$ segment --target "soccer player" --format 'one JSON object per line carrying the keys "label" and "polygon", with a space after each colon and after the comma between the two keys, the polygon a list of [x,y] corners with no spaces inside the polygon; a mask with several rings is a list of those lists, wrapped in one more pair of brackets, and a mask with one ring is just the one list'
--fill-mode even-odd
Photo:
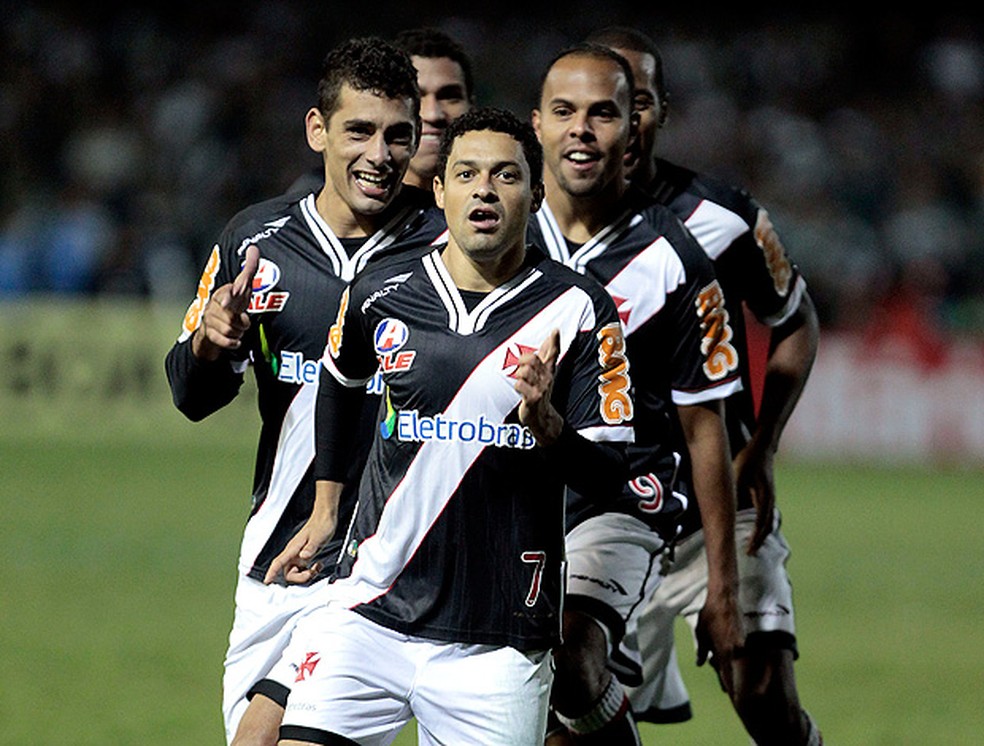
{"label": "soccer player", "polygon": [[682,505],[697,499],[705,520],[710,570],[707,597],[700,615],[701,658],[712,652],[723,684],[730,686],[730,658],[743,641],[736,605],[737,580],[734,535],[734,491],[721,402],[740,387],[737,354],[731,343],[731,321],[710,262],[676,216],[644,194],[628,189],[622,164],[634,130],[632,109],[633,75],[625,60],[604,46],[582,44],[560,52],[547,68],[533,122],[544,149],[546,197],[533,225],[533,239],[545,242],[552,257],[601,282],[615,299],[623,325],[636,395],[635,443],[629,447],[631,477],[614,506],[585,504],[575,496],[568,506],[568,586],[563,645],[558,651],[552,706],[565,730],[552,729],[551,741],[607,744],[638,743],[638,735],[625,695],[612,669],[629,682],[638,677],[638,664],[618,654],[619,641],[653,578],[658,577],[657,557],[675,534]]}
{"label": "soccer player", "polygon": [[[630,158],[632,180],[680,216],[712,261],[726,298],[733,309],[734,344],[739,351],[744,388],[726,401],[726,413],[737,484],[736,544],[746,550],[739,555],[739,602],[747,637],[742,657],[735,660],[732,703],[756,744],[820,744],[820,731],[799,703],[793,667],[797,655],[791,586],[785,565],[790,551],[781,532],[775,501],[773,462],[784,427],[797,402],[815,359],[818,341],[818,320],[802,276],[790,259],[765,210],[746,191],[657,157],[657,135],[668,113],[661,55],[653,40],[635,29],[612,26],[590,35],[589,40],[608,45],[627,59],[635,75],[635,110],[640,116],[639,135]],[[691,717],[688,694],[679,673],[674,647],[673,620],[682,615],[693,627],[707,587],[707,569],[699,513],[693,505],[687,512],[671,569],[637,618],[638,631],[625,639],[642,650],[644,683],[628,690],[637,718],[661,722],[684,720]],[[744,319],[737,303],[745,303],[759,321],[772,328],[758,417],[752,400]]]}
{"label": "soccer player", "polygon": [[[393,44],[408,54],[416,69],[421,101],[420,113],[421,123],[420,142],[404,178],[405,183],[430,191],[437,171],[438,152],[441,134],[451,121],[465,112],[474,104],[474,80],[471,60],[462,46],[442,31],[427,27],[402,30],[393,38]],[[288,191],[315,191],[321,188],[324,178],[319,168],[301,176]]]}
{"label": "soccer player", "polygon": [[409,55],[417,71],[417,79],[421,100],[421,130],[420,143],[407,171],[404,182],[431,191],[438,168],[440,141],[443,132],[452,120],[469,110],[474,103],[474,84],[471,60],[461,45],[442,31],[428,27],[403,30],[395,35],[393,43]]}
{"label": "soccer player", "polygon": [[301,581],[308,576],[307,558],[334,529],[334,502],[346,473],[346,423],[353,423],[366,380],[380,367],[386,385],[385,406],[360,487],[358,503],[335,581],[322,590],[325,603],[300,621],[292,645],[297,671],[281,729],[281,744],[387,743],[411,717],[417,718],[419,743],[538,745],[543,742],[551,677],[550,650],[560,639],[563,577],[565,484],[597,500],[618,492],[627,474],[623,445],[632,437],[630,383],[616,307],[601,287],[526,245],[527,224],[542,195],[542,154],[531,125],[500,109],[478,108],[455,120],[444,134],[434,196],[446,215],[450,235],[446,247],[417,252],[365,271],[352,282],[329,340],[318,404],[317,504],[309,523],[269,569]]}
{"label": "soccer player", "polygon": [[[247,692],[257,692],[244,731],[276,734],[288,682],[265,680],[287,644],[297,614],[318,590],[313,578],[308,587],[263,584],[270,563],[308,518],[314,501],[314,411],[319,365],[327,328],[335,317],[344,286],[370,259],[382,253],[427,244],[445,232],[444,221],[430,194],[401,184],[418,139],[418,98],[415,70],[406,54],[378,38],[348,40],[325,56],[317,103],[304,116],[308,145],[322,155],[325,187],[317,194],[276,198],[248,207],[229,222],[213,248],[178,339],[166,357],[166,370],[175,405],[195,422],[226,406],[239,393],[247,367],[254,369],[261,423],[250,510],[241,545],[234,617],[225,663],[223,709],[227,740],[231,741],[247,708]],[[322,557],[334,556],[341,543],[341,535],[326,544]],[[345,495],[339,511],[344,522],[354,500]],[[372,418],[367,417],[362,450],[367,452]],[[362,465],[358,452],[350,463],[354,475]],[[358,437],[356,426],[345,435]]]}

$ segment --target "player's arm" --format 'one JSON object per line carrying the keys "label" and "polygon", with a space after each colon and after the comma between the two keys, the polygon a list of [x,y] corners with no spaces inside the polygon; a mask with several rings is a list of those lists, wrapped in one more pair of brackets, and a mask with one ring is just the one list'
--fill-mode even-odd
{"label": "player's arm", "polygon": [[519,412],[520,422],[530,429],[542,450],[548,466],[563,474],[565,483],[572,489],[583,494],[616,494],[628,478],[628,465],[624,444],[592,441],[577,432],[552,403],[553,386],[560,346],[559,332],[554,330],[535,353],[529,353],[520,358],[515,377],[515,388],[522,396]]}
{"label": "player's arm", "polygon": [[307,583],[324,569],[312,560],[334,535],[337,528],[339,501],[344,487],[354,445],[352,434],[357,430],[366,386],[347,386],[338,381],[323,365],[320,373],[318,394],[315,409],[315,439],[316,445],[314,469],[316,492],[311,515],[282,551],[271,563],[264,580],[268,585],[282,576],[287,583]]}
{"label": "player's arm", "polygon": [[[165,369],[175,406],[191,420],[198,421],[226,405],[237,395],[243,381],[244,364],[238,363],[232,356],[242,345],[242,339],[251,324],[246,310],[251,296],[252,281],[258,267],[259,253],[255,246],[249,246],[242,269],[233,280],[220,286],[210,295],[206,294],[212,277],[207,266],[199,288],[200,295],[186,317],[185,326],[194,325],[193,331],[174,344],[166,356]],[[209,261],[218,261],[217,247]]]}
{"label": "player's arm", "polygon": [[775,495],[773,464],[783,430],[798,402],[815,360],[819,339],[819,327],[816,310],[808,293],[804,289],[797,310],[785,321],[772,329],[768,354],[765,366],[764,380],[755,431],[749,441],[735,459],[736,485],[739,494],[748,493],[756,507],[756,529],[746,549],[750,555],[758,550],[772,529],[774,521]]}
{"label": "player's arm", "polygon": [[[282,576],[287,583],[305,583],[314,578],[323,568],[311,561],[332,538],[337,527],[339,501],[347,477],[355,447],[353,434],[357,432],[366,392],[366,384],[377,364],[371,348],[366,343],[360,327],[361,315],[356,312],[349,312],[350,287],[342,295],[338,316],[329,333],[327,346],[321,362],[315,412],[315,454],[313,472],[316,488],[315,500],[310,517],[280,554],[272,561],[263,582],[270,584]],[[358,370],[359,374],[352,378],[342,371]]]}
{"label": "player's arm", "polygon": [[737,610],[738,578],[734,529],[736,504],[729,448],[721,399],[678,407],[679,417],[693,465],[692,481],[701,516],[706,549],[708,572],[706,601],[700,613],[697,630],[698,644],[698,666],[705,662],[709,653],[713,652],[715,665],[727,690],[731,691],[731,660],[735,652],[743,643],[743,634]]}

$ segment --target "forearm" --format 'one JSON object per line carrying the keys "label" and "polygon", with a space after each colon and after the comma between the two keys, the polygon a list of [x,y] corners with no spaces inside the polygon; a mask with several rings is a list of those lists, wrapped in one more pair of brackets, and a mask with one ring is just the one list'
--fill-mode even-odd
{"label": "forearm", "polygon": [[542,449],[549,469],[561,475],[569,488],[582,495],[599,495],[601,499],[618,494],[628,479],[628,466],[624,444],[590,441],[579,434],[565,421],[557,439],[550,445]]}
{"label": "forearm", "polygon": [[772,332],[755,432],[752,439],[758,448],[773,453],[777,450],[783,430],[798,402],[816,357],[819,337],[819,327],[815,310],[809,295],[805,292],[796,314]]}
{"label": "forearm", "polygon": [[174,404],[184,415],[193,421],[199,421],[228,404],[236,397],[243,382],[243,375],[235,371],[229,359],[224,357],[212,362],[199,359],[193,354],[191,340],[175,344],[166,356],[165,369]]}
{"label": "forearm", "polygon": [[352,388],[342,385],[323,367],[320,374],[318,395],[315,410],[315,454],[314,477],[319,481],[343,482],[349,470],[351,456],[356,450],[353,435],[359,431],[358,420],[362,412],[362,405],[365,395],[365,386]]}
{"label": "forearm", "polygon": [[736,505],[734,480],[723,416],[722,402],[718,401],[704,404],[680,407],[680,415],[691,459],[693,488],[701,515],[708,565],[708,592],[710,596],[722,593],[736,593],[738,580],[735,538],[734,534]]}

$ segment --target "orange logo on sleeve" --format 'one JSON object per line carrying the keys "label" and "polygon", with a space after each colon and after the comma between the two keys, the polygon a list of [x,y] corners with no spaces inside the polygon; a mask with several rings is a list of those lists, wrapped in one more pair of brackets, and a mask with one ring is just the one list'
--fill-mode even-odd
{"label": "orange logo on sleeve", "polygon": [[785,297],[789,291],[789,287],[792,276],[792,268],[782,243],[765,209],[760,209],[754,230],[754,234],[756,242],[763,252],[767,268],[772,278],[775,290],[780,297]]}
{"label": "orange logo on sleeve", "polygon": [[710,381],[719,381],[738,367],[738,353],[730,341],[733,337],[733,332],[729,324],[730,317],[726,308],[724,294],[716,279],[700,292],[696,301],[697,313],[701,321],[702,336],[701,343],[701,352],[705,359],[703,370]]}
{"label": "orange logo on sleeve", "polygon": [[182,325],[183,334],[189,335],[195,332],[201,321],[201,316],[208,301],[215,282],[216,275],[221,265],[221,261],[218,244],[213,249],[207,261],[197,289],[196,297],[187,310]]}
{"label": "orange logo on sleeve", "polygon": [[601,399],[600,409],[603,420],[608,424],[618,424],[631,420],[633,416],[633,403],[629,393],[631,386],[629,374],[629,362],[625,353],[625,344],[621,323],[613,323],[602,328],[598,333],[599,345],[598,349],[602,372],[599,378],[599,392]]}
{"label": "orange logo on sleeve", "polygon": [[337,358],[342,342],[342,331],[344,318],[349,302],[349,288],[346,287],[340,299],[339,311],[335,323],[330,327],[328,338],[328,350],[332,358]]}

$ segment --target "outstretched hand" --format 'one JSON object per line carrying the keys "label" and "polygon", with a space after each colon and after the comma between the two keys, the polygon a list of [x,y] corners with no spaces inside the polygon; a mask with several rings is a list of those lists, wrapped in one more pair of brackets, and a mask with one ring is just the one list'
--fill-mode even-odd
{"label": "outstretched hand", "polygon": [[223,350],[234,350],[240,347],[242,338],[250,324],[247,309],[251,300],[253,281],[259,266],[259,249],[253,244],[246,249],[242,270],[233,281],[217,288],[206,305],[202,317],[201,323],[192,340],[194,355],[207,360],[216,360]]}
{"label": "outstretched hand", "polygon": [[519,419],[522,424],[529,428],[540,445],[549,445],[559,437],[563,424],[563,419],[551,403],[551,399],[557,362],[560,350],[560,330],[554,329],[535,353],[527,353],[520,358],[515,374],[516,382],[513,387],[522,397],[519,410]]}

